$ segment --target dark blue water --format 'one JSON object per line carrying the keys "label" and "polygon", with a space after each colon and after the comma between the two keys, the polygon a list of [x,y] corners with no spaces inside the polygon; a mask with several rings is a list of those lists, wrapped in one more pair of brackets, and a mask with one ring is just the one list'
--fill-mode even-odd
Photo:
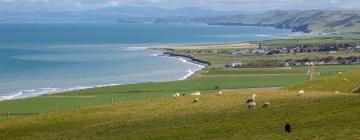
{"label": "dark blue water", "polygon": [[274,35],[285,34],[289,34],[290,30],[283,30],[264,27],[231,27],[198,25],[144,24],[0,24],[0,100],[31,96],[51,92],[57,92],[77,88],[92,87],[101,85],[167,81],[181,79],[200,68],[199,66],[181,61],[177,59],[156,56],[159,52],[151,51],[145,48],[152,46],[166,44],[187,44],[210,43],[233,43],[256,40],[276,38]]}

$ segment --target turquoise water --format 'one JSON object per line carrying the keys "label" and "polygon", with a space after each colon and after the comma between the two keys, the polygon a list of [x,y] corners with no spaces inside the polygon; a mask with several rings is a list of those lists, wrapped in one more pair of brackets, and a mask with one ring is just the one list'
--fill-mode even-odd
{"label": "turquoise water", "polygon": [[61,24],[32,24],[0,24],[0,100],[32,96],[47,93],[76,89],[115,84],[124,84],[146,82],[151,82],[168,81],[182,79],[200,68],[198,65],[187,63],[182,60],[171,58],[156,56],[160,53],[146,49],[151,46],[166,44],[187,44],[210,43],[231,43],[276,38],[274,35],[285,34],[289,34],[290,30],[283,30],[264,27],[233,27],[198,25],[144,24]]}

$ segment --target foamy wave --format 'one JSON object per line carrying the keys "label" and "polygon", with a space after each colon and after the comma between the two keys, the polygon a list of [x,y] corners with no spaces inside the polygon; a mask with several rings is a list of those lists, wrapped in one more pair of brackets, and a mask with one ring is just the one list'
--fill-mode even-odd
{"label": "foamy wave", "polygon": [[179,80],[184,80],[192,76],[192,75],[196,72],[190,69],[186,72],[188,72],[187,75],[186,75],[182,78]]}
{"label": "foamy wave", "polygon": [[259,34],[261,35],[257,35],[255,36],[262,37],[269,37],[271,35]]}
{"label": "foamy wave", "polygon": [[49,88],[51,87],[35,89],[27,90],[22,90],[16,93],[16,94],[5,96],[0,96],[0,101],[9,100],[17,99],[22,98],[33,97],[42,95],[51,94],[59,93],[69,91],[73,91],[85,89],[95,88],[104,87],[113,86],[122,85],[120,84],[108,84],[106,85],[87,86],[82,86],[70,88],[65,89],[57,88]]}
{"label": "foamy wave", "polygon": [[16,94],[7,96],[0,96],[0,101],[6,100],[10,100],[18,97],[23,95],[23,92],[21,91]]}
{"label": "foamy wave", "polygon": [[146,50],[149,48],[147,47],[129,47],[123,50],[130,51],[139,51]]}
{"label": "foamy wave", "polygon": [[150,54],[152,56],[154,56],[157,57],[161,55],[157,54]]}

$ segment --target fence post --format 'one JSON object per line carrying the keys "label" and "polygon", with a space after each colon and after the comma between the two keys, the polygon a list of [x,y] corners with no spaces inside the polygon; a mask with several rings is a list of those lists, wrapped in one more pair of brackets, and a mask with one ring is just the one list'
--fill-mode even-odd
{"label": "fence post", "polygon": [[45,105],[45,113],[49,112],[48,111],[47,105]]}

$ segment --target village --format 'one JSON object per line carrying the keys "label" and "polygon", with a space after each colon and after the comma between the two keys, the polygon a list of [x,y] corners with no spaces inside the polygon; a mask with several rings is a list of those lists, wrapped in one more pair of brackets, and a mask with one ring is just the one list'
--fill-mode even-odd
{"label": "village", "polygon": [[[331,46],[321,46],[323,47],[315,46],[317,47],[311,46],[306,46],[296,47],[292,46],[278,47],[272,47],[266,46],[260,43],[258,48],[249,48],[241,49],[229,52],[230,56],[238,57],[245,56],[267,56],[284,55],[282,56],[300,55],[312,53],[317,54],[319,53],[336,55],[337,53],[344,52],[351,53],[360,52],[360,45],[353,46],[349,45],[335,46],[337,45]],[[300,66],[323,65],[356,65],[360,64],[360,57],[356,56],[341,57],[341,56],[337,57],[333,56],[329,56],[325,57],[308,58],[300,59],[288,59],[284,61],[275,60],[271,60],[255,61],[249,63],[237,62],[232,62],[225,65],[225,68],[232,68],[255,67],[283,67]],[[218,51],[213,51],[214,53]]]}

